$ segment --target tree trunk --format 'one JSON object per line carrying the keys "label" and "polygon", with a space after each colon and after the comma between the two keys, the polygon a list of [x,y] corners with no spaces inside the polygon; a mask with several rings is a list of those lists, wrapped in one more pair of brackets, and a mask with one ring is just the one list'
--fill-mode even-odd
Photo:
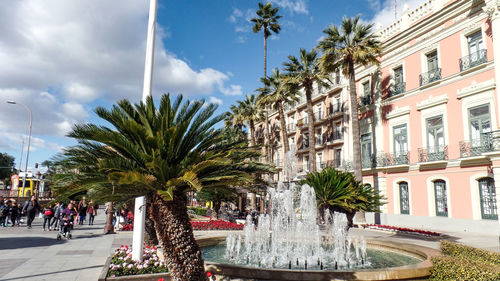
{"label": "tree trunk", "polygon": [[315,145],[314,116],[312,102],[312,83],[308,83],[305,87],[306,98],[307,104],[307,108],[309,120],[309,159],[311,162],[311,171],[309,171],[313,173],[316,172],[316,156]]}
{"label": "tree trunk", "polygon": [[107,234],[114,234],[113,215],[113,202],[107,202],[106,205],[107,216],[106,217],[106,223],[104,229],[104,233]]}
{"label": "tree trunk", "polygon": [[266,158],[266,162],[269,163],[272,155],[271,150],[271,146],[270,131],[269,133],[270,129],[268,114],[267,107],[265,110],[265,139],[267,139],[267,143],[266,141],[264,142],[265,148]]}
{"label": "tree trunk", "polygon": [[289,149],[289,144],[287,136],[286,124],[285,120],[285,116],[283,108],[283,104],[280,102],[279,101],[278,108],[279,115],[280,121],[281,130],[283,141],[282,140],[284,156],[285,157]]}
{"label": "tree trunk", "polygon": [[[267,37],[265,35],[265,30],[264,32],[264,78],[267,78]],[[266,28],[265,26],[264,28]]]}
{"label": "tree trunk", "polygon": [[213,203],[213,207],[215,214],[215,218],[218,219],[219,217],[219,213],[221,206],[221,201],[214,201]]}
{"label": "tree trunk", "polygon": [[254,122],[255,121],[251,120],[249,122],[250,139],[250,146],[255,146],[255,127]]}
{"label": "tree trunk", "polygon": [[173,200],[167,202],[156,193],[153,197],[151,214],[158,234],[158,238],[166,253],[165,260],[173,281],[200,281],[198,280],[208,281],[204,268],[204,262],[202,258],[201,251],[194,237],[189,217],[187,213],[187,200],[186,195],[182,192],[174,191],[173,196]]}
{"label": "tree trunk", "polygon": [[148,214],[145,219],[145,230],[144,241],[146,245],[154,246],[159,244],[156,232],[154,225],[154,221],[151,219],[152,215],[152,214],[151,194],[146,197],[146,206],[147,214]]}
{"label": "tree trunk", "polygon": [[353,161],[354,175],[358,181],[362,181],[362,175],[361,152],[361,147],[360,132],[358,110],[358,106],[356,90],[355,83],[355,77],[354,66],[353,62],[349,62],[348,68],[349,82],[350,104],[350,111],[352,126],[353,157]]}

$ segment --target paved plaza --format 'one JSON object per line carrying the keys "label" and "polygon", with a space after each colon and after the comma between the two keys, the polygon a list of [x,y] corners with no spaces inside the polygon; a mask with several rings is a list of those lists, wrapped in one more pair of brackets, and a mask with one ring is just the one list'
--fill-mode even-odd
{"label": "paved plaza", "polygon": [[[42,231],[42,220],[37,218],[34,223],[32,229],[28,229],[24,226],[18,227],[0,228],[0,280],[4,281],[19,280],[79,280],[84,281],[97,279],[107,258],[111,252],[122,244],[130,244],[132,239],[132,232],[122,232],[111,235],[104,235],[103,231],[105,215],[101,212],[97,217],[93,226],[84,225],[75,227],[72,240],[56,240],[56,232]],[[498,235],[480,235],[468,233],[453,233],[445,232],[450,240],[493,251],[500,252]],[[403,243],[411,243],[434,248],[438,248],[439,242],[435,240],[414,239],[382,231],[351,229],[350,234],[356,236],[364,236],[368,239],[374,238]],[[207,232],[197,231],[196,237],[205,237],[222,234],[221,232],[211,231]]]}

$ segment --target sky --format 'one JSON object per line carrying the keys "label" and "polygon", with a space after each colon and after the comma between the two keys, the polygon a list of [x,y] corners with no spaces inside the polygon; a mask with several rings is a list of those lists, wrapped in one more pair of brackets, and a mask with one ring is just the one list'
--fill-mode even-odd
{"label": "sky", "polygon": [[[149,0],[44,0],[3,0],[0,10],[0,153],[7,153],[15,157],[16,169],[19,165],[23,148],[22,167],[24,171],[28,137],[29,113],[20,103],[31,109],[33,118],[31,143],[28,170],[36,171],[35,164],[50,159],[65,147],[74,145],[75,141],[65,136],[75,123],[102,123],[94,113],[96,106],[109,108],[121,98],[139,102],[142,96],[142,91],[149,5]],[[259,1],[243,0],[158,0],[158,10],[153,82],[153,98],[159,98],[164,92],[174,95],[183,94],[186,99],[202,99],[219,105],[218,113],[226,112],[237,100],[241,100],[261,86],[259,80],[263,75],[263,33],[253,34],[250,19],[254,17]],[[281,32],[268,38],[268,74],[275,67],[281,68],[288,55],[297,56],[300,48],[311,50],[322,36],[322,32],[329,24],[339,25],[343,17],[354,17],[359,14],[364,22],[387,26],[395,20],[395,13],[399,18],[406,3],[411,10],[426,1],[418,0],[386,0],[271,0],[279,8]],[[14,100],[19,104],[7,104],[8,100]]]}

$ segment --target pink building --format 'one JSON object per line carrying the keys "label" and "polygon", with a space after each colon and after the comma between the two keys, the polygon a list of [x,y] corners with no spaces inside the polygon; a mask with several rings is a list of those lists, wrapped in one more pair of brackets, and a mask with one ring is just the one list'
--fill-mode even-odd
{"label": "pink building", "polygon": [[[431,0],[412,11],[405,10],[401,18],[386,28],[377,30],[384,47],[380,66],[358,67],[356,73],[359,102],[364,181],[379,189],[388,199],[380,214],[368,215],[367,220],[379,223],[428,229],[494,233],[499,233],[498,209],[500,199],[500,173],[500,93],[496,87],[496,81],[500,81],[500,59],[500,42],[495,44],[500,35],[500,6],[497,1]],[[306,174],[310,161],[316,161],[318,168],[332,166],[349,170],[352,156],[347,81],[339,75],[334,75],[335,83],[329,89],[314,93],[313,99],[315,115],[316,159],[309,159],[308,152],[305,99],[286,109],[288,136],[291,150],[295,150],[299,161],[299,173]],[[277,131],[273,129],[274,145],[272,158],[279,168],[282,164],[283,152]],[[280,125],[274,112],[271,117],[274,128]],[[275,176],[275,180],[284,179],[281,172]]]}

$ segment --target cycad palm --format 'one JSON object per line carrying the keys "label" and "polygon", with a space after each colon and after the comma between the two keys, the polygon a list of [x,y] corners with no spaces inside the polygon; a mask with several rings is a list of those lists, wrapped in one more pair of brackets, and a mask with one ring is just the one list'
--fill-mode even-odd
{"label": "cycad palm", "polygon": [[213,116],[216,109],[215,105],[204,106],[204,101],[188,102],[182,103],[182,96],[171,102],[169,95],[163,95],[158,109],[154,104],[152,98],[148,98],[147,102],[133,105],[126,100],[122,100],[110,110],[99,107],[95,113],[114,127],[110,128],[91,124],[75,126],[69,136],[78,140],[79,144],[65,151],[59,160],[68,169],[78,169],[80,173],[68,173],[60,176],[56,182],[62,195],[85,190],[90,196],[104,200],[121,200],[142,195],[150,196],[152,204],[150,216],[153,220],[158,237],[167,254],[166,261],[174,280],[206,280],[201,252],[194,239],[186,207],[186,191],[245,184],[255,180],[254,174],[265,170],[263,165],[245,160],[257,156],[256,151],[246,148],[246,141],[232,142],[223,139],[223,131],[213,126],[224,119],[225,115]]}
{"label": "cycad palm", "polygon": [[285,69],[288,73],[287,74],[286,83],[291,85],[300,89],[304,89],[306,98],[309,123],[309,158],[311,162],[311,172],[316,172],[316,166],[314,129],[315,123],[312,105],[312,96],[313,86],[316,85],[320,91],[322,87],[328,87],[327,81],[329,81],[329,77],[322,71],[316,51],[307,52],[305,49],[300,49],[300,55],[299,59],[294,56],[288,56],[289,61],[284,63]]}
{"label": "cycad palm", "polygon": [[258,103],[264,105],[269,105],[278,111],[279,115],[281,130],[282,138],[282,142],[284,149],[285,155],[289,149],[288,137],[287,137],[285,117],[284,110],[284,105],[292,103],[298,101],[297,90],[293,87],[291,87],[285,83],[284,79],[285,77],[281,74],[277,68],[274,68],[272,76],[268,77],[260,78],[264,85],[264,87],[256,90],[261,93],[259,95]]}
{"label": "cycad palm", "polygon": [[352,120],[352,129],[354,168],[355,175],[358,180],[362,180],[361,167],[362,169],[361,158],[360,129],[359,126],[357,97],[355,84],[356,80],[354,67],[357,65],[379,64],[378,56],[381,54],[381,44],[371,30],[372,24],[365,25],[359,22],[359,15],[355,18],[344,18],[340,30],[335,26],[331,25],[323,31],[326,36],[319,42],[318,47],[323,53],[321,60],[323,69],[328,72],[333,72],[339,69],[349,78],[350,100],[350,120]]}

